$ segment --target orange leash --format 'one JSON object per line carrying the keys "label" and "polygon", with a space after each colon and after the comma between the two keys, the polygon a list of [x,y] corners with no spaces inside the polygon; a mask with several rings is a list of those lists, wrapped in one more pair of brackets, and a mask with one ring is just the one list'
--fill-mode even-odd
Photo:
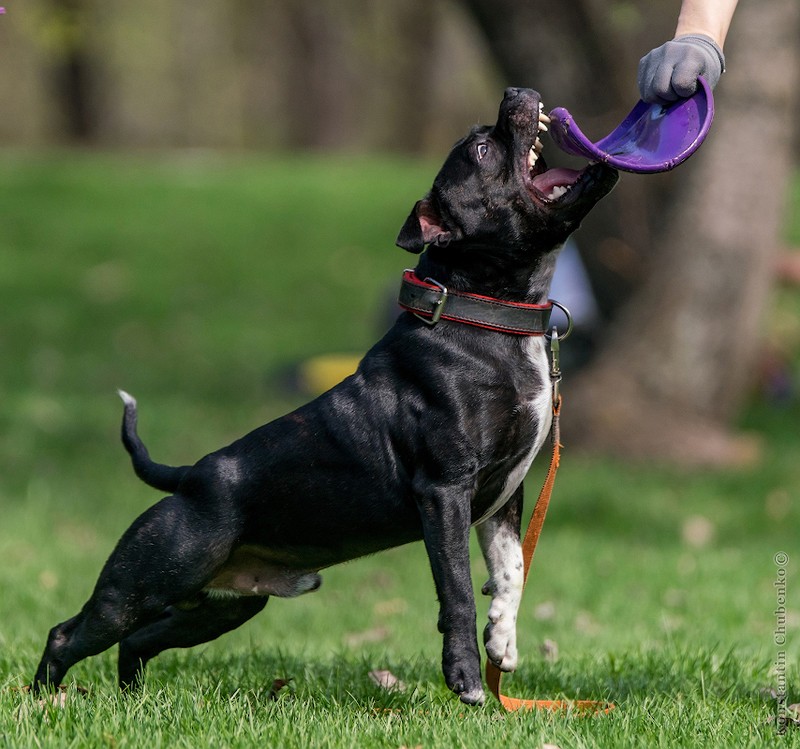
{"label": "orange leash", "polygon": [[[522,543],[524,570],[523,589],[528,576],[531,563],[547,512],[560,460],[560,432],[559,417],[561,405],[561,398],[554,378],[553,420],[551,429],[552,455],[548,472],[536,503]],[[608,713],[614,708],[614,704],[601,701],[585,700],[532,700],[509,697],[501,693],[500,688],[502,673],[492,662],[487,659],[485,673],[486,680],[490,690],[500,702],[505,710],[511,712],[521,710],[564,711],[572,711],[584,714]]]}

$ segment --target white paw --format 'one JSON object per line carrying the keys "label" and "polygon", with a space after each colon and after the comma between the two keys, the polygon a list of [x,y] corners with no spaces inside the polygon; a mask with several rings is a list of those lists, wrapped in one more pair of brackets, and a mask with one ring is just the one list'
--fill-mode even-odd
{"label": "white paw", "polygon": [[516,670],[518,660],[518,653],[516,645],[516,631],[515,622],[507,622],[502,619],[495,622],[491,621],[491,611],[490,620],[484,631],[484,640],[487,656],[501,671],[508,672]]}

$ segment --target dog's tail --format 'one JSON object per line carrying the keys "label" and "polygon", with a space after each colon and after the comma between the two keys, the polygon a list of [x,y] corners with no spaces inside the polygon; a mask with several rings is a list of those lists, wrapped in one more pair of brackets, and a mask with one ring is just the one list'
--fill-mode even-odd
{"label": "dog's tail", "polygon": [[151,460],[148,451],[138,435],[137,430],[137,402],[131,395],[119,389],[119,394],[124,403],[124,412],[121,433],[123,444],[130,455],[135,474],[145,483],[159,490],[174,493],[184,477],[189,470],[190,466],[175,467],[157,463]]}

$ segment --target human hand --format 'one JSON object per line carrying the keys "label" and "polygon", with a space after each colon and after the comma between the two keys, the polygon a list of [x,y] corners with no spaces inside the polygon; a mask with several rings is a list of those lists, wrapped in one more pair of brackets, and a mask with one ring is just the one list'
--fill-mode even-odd
{"label": "human hand", "polygon": [[697,78],[702,75],[713,90],[725,68],[725,58],[719,46],[707,35],[691,34],[678,37],[652,50],[640,60],[637,80],[641,97],[645,101],[652,103],[666,103],[691,96],[697,89]]}

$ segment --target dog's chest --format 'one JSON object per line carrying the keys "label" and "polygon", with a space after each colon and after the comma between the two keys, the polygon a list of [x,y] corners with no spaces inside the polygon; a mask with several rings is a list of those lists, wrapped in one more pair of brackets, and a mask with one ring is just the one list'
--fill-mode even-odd
{"label": "dog's chest", "polygon": [[505,468],[505,475],[499,492],[488,508],[482,512],[473,524],[479,524],[496,513],[507,502],[523,480],[549,433],[552,421],[552,393],[544,337],[531,337],[525,340],[525,351],[526,365],[529,369],[531,381],[540,385],[535,391],[533,396],[518,403],[513,413],[508,415],[509,420],[515,419],[522,420],[526,428],[521,429],[526,437],[513,446],[511,458]]}

